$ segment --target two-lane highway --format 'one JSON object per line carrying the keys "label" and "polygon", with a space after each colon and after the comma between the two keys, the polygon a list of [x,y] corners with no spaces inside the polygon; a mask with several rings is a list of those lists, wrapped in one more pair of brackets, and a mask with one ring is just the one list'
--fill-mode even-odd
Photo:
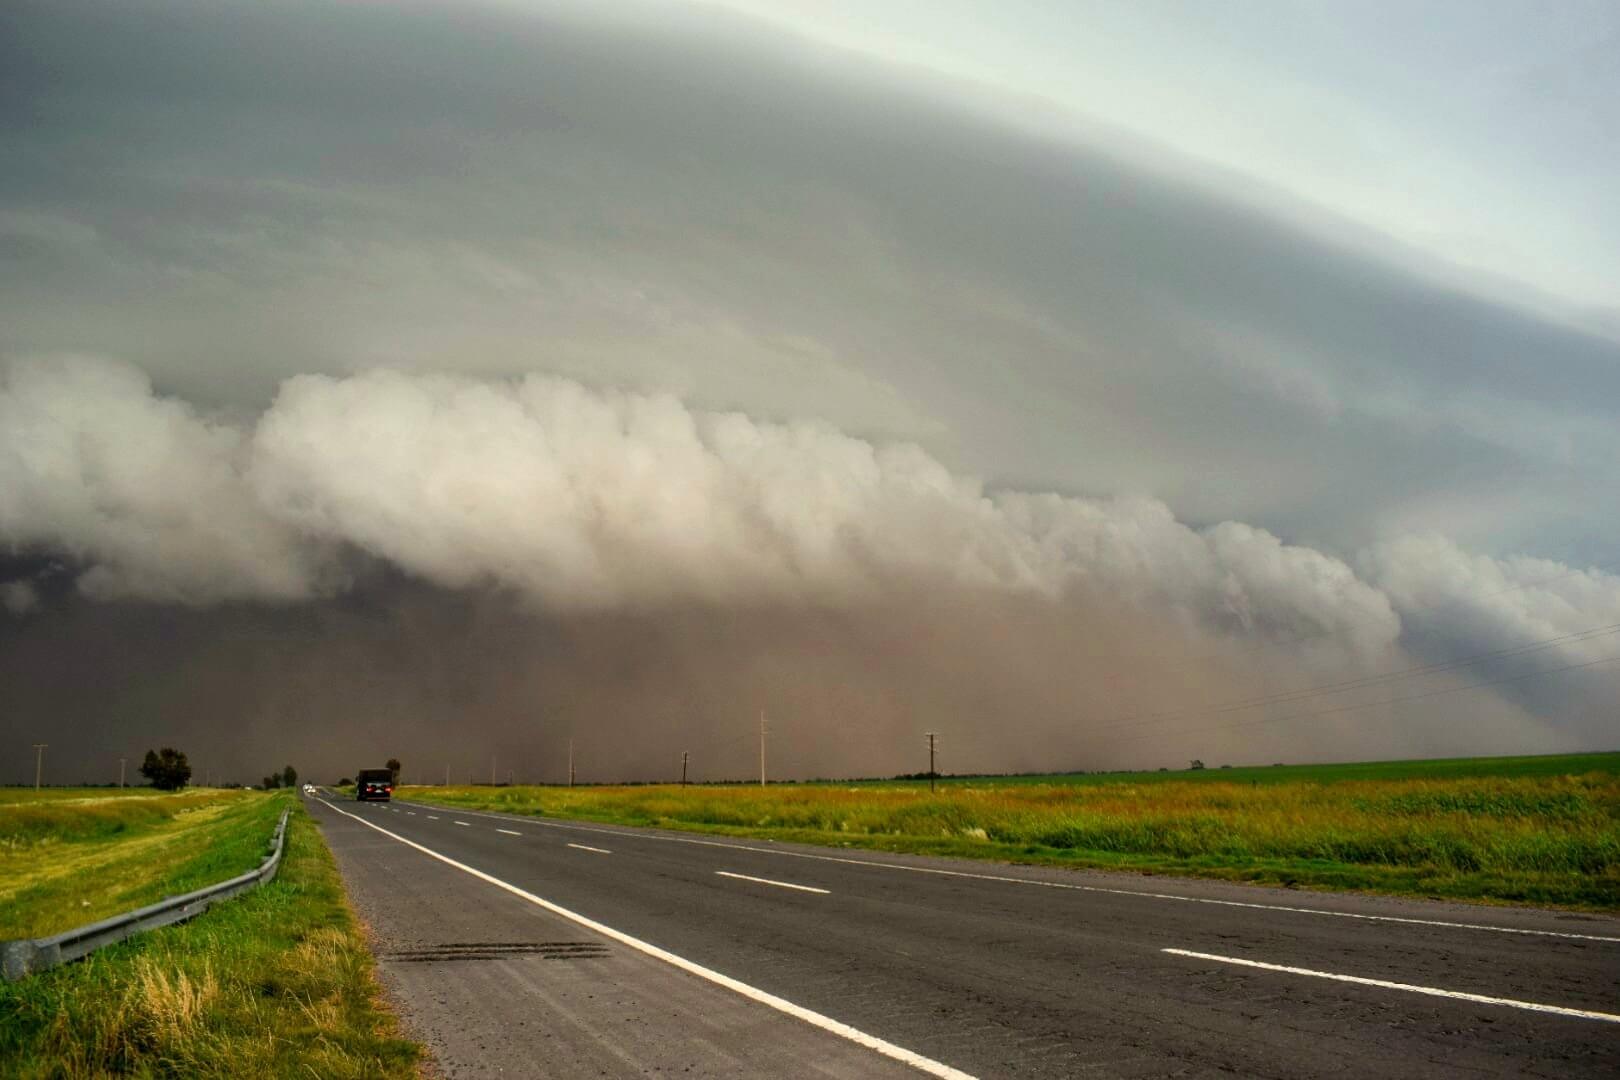
{"label": "two-lane highway", "polygon": [[404,803],[332,803],[313,804],[357,904],[378,938],[385,981],[413,1031],[432,1044],[448,1072],[602,1076],[688,1070],[697,1075],[825,1075],[1134,1076],[1239,1074],[1249,1076],[1610,1076],[1620,1072],[1620,920],[1549,912],[1482,908],[869,853],[513,816]]}

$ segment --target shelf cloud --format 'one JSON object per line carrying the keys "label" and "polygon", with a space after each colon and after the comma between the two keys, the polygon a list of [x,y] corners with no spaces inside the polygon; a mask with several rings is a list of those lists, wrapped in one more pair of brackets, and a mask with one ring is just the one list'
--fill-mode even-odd
{"label": "shelf cloud", "polygon": [[1195,531],[1150,497],[1084,498],[998,489],[954,473],[913,443],[873,444],[813,419],[782,423],[693,409],[671,396],[591,389],[568,379],[536,374],[508,380],[376,371],[340,378],[312,375],[289,378],[265,413],[243,426],[205,416],[194,404],[155,393],[143,373],[125,364],[80,357],[10,364],[0,394],[0,538],[17,548],[66,553],[83,563],[76,587],[89,598],[206,604],[237,600],[289,602],[332,595],[351,586],[354,555],[383,561],[396,571],[448,589],[486,587],[515,592],[545,611],[647,609],[690,601],[715,604],[856,602],[896,583],[970,588],[1058,598],[1077,588],[1152,606],[1203,627],[1282,637],[1329,636],[1357,654],[1373,655],[1395,643],[1400,623],[1388,599],[1337,559],[1234,521]]}
{"label": "shelf cloud", "polygon": [[[1001,489],[951,471],[915,444],[874,444],[815,420],[776,422],[691,408],[673,396],[598,389],[548,374],[499,379],[386,372],[289,378],[262,415],[237,423],[155,390],[131,365],[79,357],[10,363],[0,389],[0,540],[16,551],[66,560],[36,576],[71,578],[79,611],[140,603],[240,612],[250,607],[342,611],[352,593],[384,604],[407,581],[415,633],[451,635],[443,609],[479,610],[497,622],[522,663],[551,670],[558,657],[538,641],[596,642],[632,668],[666,671],[664,687],[700,685],[711,704],[745,693],[780,699],[871,683],[881,706],[865,698],[855,715],[891,714],[898,686],[930,698],[967,675],[1015,717],[1019,745],[979,750],[980,767],[1038,767],[1054,746],[1069,754],[1098,716],[1100,685],[1114,688],[1106,740],[1122,756],[1142,737],[1162,743],[1283,669],[1319,683],[1411,667],[1423,659],[1402,628],[1415,625],[1450,650],[1480,652],[1620,622],[1620,578],[1537,559],[1496,561],[1427,535],[1372,546],[1351,563],[1236,521],[1193,529],[1150,497],[1086,498]],[[634,698],[660,684],[612,689],[570,667],[532,690],[532,700]],[[34,583],[21,578],[6,593],[19,639],[42,614]],[[1560,640],[1539,661],[1591,657],[1614,639]],[[805,768],[849,770],[837,742],[804,748]],[[1314,746],[1354,744],[1365,728],[1355,718],[1312,736]],[[1533,725],[1534,695],[1491,707]],[[1178,722],[1119,723],[1148,705]],[[1283,712],[1369,699],[1285,700]],[[692,634],[725,642],[724,656],[685,643]],[[759,670],[775,667],[775,689],[761,689]],[[376,654],[351,666],[390,669]],[[415,681],[404,668],[380,679]]]}
{"label": "shelf cloud", "polygon": [[[649,746],[774,701],[806,771],[909,766],[907,724],[951,719],[975,768],[1177,763],[1201,739],[1233,759],[1607,746],[1615,697],[1608,630],[1619,624],[1620,339],[1608,300],[1611,167],[1591,152],[1580,95],[1612,82],[1596,9],[1524,38],[1544,64],[1575,55],[1563,100],[1528,91],[1487,124],[1390,108],[1407,91],[1383,69],[1313,67],[1323,110],[1299,111],[1266,14],[1218,43],[1126,14],[1071,16],[1015,5],[991,42],[930,5],[911,12],[942,66],[877,59],[864,12],[823,25],[680,2],[364,5],[22,2],[9,5],[0,45],[0,673],[2,735],[73,713],[100,748],[171,730],[233,763],[309,752],[335,768],[391,715],[422,755],[453,745],[543,746],[512,718],[570,708]],[[1220,68],[1232,94],[1281,126],[1244,121],[1241,144],[1193,125],[1171,97],[1127,100],[1194,56],[1258,50],[1268,59]],[[1107,23],[1116,30],[1097,95],[1067,77]],[[1446,208],[1447,236],[1406,197],[1356,176],[1421,175],[1424,204]],[[1437,55],[1490,79],[1509,78],[1451,43]],[[1527,129],[1558,140],[1556,157],[1502,138]],[[1469,26],[1513,43],[1509,11]],[[1535,161],[1534,182],[1480,175]],[[1497,220],[1481,190],[1512,191]],[[1355,132],[1383,132],[1370,158]]]}

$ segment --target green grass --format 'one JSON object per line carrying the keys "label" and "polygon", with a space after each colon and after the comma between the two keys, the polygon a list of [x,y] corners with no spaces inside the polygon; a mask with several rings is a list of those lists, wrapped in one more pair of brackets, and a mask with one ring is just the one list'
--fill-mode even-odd
{"label": "green grass", "polygon": [[285,858],[276,881],[216,907],[187,923],[141,935],[75,963],[0,987],[0,1077],[30,1078],[123,1075],[142,1077],[368,1077],[414,1075],[421,1049],[400,1037],[390,1017],[380,1008],[371,957],[346,901],[336,867],[317,831],[295,798],[255,796],[271,821],[283,807],[292,807]]}
{"label": "green grass", "polygon": [[225,879],[256,867],[265,855],[281,802],[248,792],[192,791],[141,798],[56,799],[0,805],[0,939],[44,936]]}
{"label": "green grass", "polygon": [[397,793],[447,805],[882,850],[1209,877],[1271,884],[1620,911],[1620,754],[1296,767],[1292,776],[1258,778],[1284,769],[963,779],[928,792],[926,782],[699,786],[407,788]]}

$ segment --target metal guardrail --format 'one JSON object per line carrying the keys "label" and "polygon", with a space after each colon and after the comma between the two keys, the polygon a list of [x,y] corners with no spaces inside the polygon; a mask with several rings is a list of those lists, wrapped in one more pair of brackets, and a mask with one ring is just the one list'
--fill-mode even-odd
{"label": "metal guardrail", "polygon": [[67,963],[138,933],[190,919],[213,905],[274,879],[283,855],[286,825],[290,811],[284,810],[273,834],[271,852],[257,868],[222,882],[47,937],[0,942],[0,966],[6,981],[16,981],[30,974]]}

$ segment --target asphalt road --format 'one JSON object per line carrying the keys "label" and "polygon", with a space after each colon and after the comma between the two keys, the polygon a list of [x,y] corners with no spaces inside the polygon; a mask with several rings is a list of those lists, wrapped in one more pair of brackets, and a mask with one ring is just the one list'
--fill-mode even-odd
{"label": "asphalt road", "polygon": [[1611,1077],[1620,1075],[1620,918],[1252,888],[1212,882],[1002,866],[496,815],[398,802],[357,804],[312,802],[356,905],[376,936],[384,984],[413,1034],[429,1043],[448,1076],[840,1076],[1123,1077],[1204,1076]]}

